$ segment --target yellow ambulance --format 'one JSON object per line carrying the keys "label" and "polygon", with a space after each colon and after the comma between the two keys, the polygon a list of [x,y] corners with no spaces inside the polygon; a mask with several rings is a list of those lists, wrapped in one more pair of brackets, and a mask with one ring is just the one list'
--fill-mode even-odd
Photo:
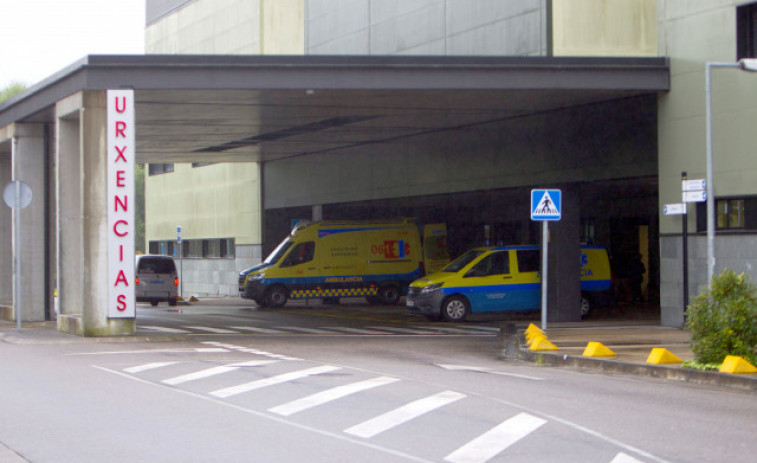
{"label": "yellow ambulance", "polygon": [[414,218],[380,221],[325,221],[297,224],[292,231],[260,265],[242,271],[239,276],[239,293],[241,297],[255,300],[261,307],[281,307],[290,299],[320,298],[333,302],[343,297],[363,297],[373,304],[395,304],[406,293],[409,284],[425,274],[423,255],[426,251],[432,264],[444,266],[450,259],[444,258],[446,251],[446,226],[439,224],[426,226],[427,248],[422,247],[420,231]]}
{"label": "yellow ambulance", "polygon": [[[475,248],[465,253],[438,272],[419,279],[411,284],[406,299],[406,305],[411,312],[421,314],[433,319],[441,317],[448,321],[461,321],[469,314],[495,312],[539,310],[541,306],[540,251],[539,246],[499,246]],[[610,295],[611,276],[609,260],[605,249],[597,246],[581,246],[581,315],[586,316],[593,306],[603,303]]]}

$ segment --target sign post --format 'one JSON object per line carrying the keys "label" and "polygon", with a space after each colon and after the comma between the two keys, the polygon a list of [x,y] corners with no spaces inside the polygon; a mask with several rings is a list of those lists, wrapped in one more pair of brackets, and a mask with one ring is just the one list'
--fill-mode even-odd
{"label": "sign post", "polygon": [[183,299],[183,255],[182,232],[182,227],[177,225],[177,242],[179,246],[180,264],[180,271],[179,276],[180,274],[179,284],[180,282],[179,291],[179,297]]}
{"label": "sign post", "polygon": [[549,237],[548,222],[561,220],[561,190],[557,189],[548,190],[544,189],[533,189],[531,192],[531,219],[534,221],[542,221],[542,257],[541,280],[541,329],[547,330],[547,314],[548,248]]}
{"label": "sign post", "polygon": [[13,209],[14,215],[15,259],[14,258],[15,286],[15,315],[17,323],[17,331],[21,332],[21,255],[20,210],[26,207],[31,203],[32,197],[32,192],[30,187],[24,182],[19,180],[15,180],[6,185],[3,196],[6,204]]}

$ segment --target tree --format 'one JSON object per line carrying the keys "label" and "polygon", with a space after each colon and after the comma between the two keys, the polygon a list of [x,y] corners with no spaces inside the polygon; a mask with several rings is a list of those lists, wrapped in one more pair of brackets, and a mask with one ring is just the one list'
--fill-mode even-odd
{"label": "tree", "polygon": [[12,82],[0,91],[0,103],[11,98],[16,95],[26,90],[26,85],[19,82]]}

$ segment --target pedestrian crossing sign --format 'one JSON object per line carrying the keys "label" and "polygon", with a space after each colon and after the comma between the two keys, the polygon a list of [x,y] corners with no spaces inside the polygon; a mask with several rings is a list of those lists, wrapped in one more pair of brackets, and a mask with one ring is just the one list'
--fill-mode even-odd
{"label": "pedestrian crossing sign", "polygon": [[557,189],[533,189],[531,192],[531,219],[535,221],[559,221],[561,218],[561,190]]}

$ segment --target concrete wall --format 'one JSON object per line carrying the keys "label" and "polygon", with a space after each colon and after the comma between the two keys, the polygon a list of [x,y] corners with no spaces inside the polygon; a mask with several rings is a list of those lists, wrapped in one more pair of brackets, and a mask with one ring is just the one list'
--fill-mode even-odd
{"label": "concrete wall", "polygon": [[[734,0],[714,0],[706,2],[684,2],[669,0],[659,0],[658,8],[660,37],[660,53],[671,57],[671,92],[659,97],[659,150],[660,206],[681,201],[680,174],[686,170],[689,179],[706,178],[706,142],[705,62],[736,62],[736,7],[749,2]],[[757,195],[757,159],[754,155],[753,131],[757,121],[757,75],[732,69],[714,69],[712,75],[712,99],[714,179],[713,186],[716,197]],[[680,245],[681,216],[661,216],[661,303],[664,323],[674,325],[681,323],[683,311],[681,289],[682,277],[680,252],[673,251]],[[715,271],[716,275],[726,267],[746,272],[756,279],[757,271],[750,249],[754,244],[754,235],[716,233],[715,245],[717,261]],[[704,236],[690,236],[689,269],[695,269],[690,276],[689,286],[692,297],[706,282],[706,241]],[[696,214],[690,205],[688,219],[689,233],[695,232]]]}
{"label": "concrete wall", "polygon": [[308,54],[339,54],[383,55],[404,54],[431,55],[503,55],[536,56],[545,55],[547,49],[546,0],[498,1],[494,0],[348,0],[337,2],[326,0],[306,0],[307,15],[306,30],[306,49]]}
{"label": "concrete wall", "polygon": [[553,34],[553,56],[658,56],[657,23],[657,0],[626,0],[618,1],[596,0],[577,0],[563,1],[557,0],[552,2]]}

